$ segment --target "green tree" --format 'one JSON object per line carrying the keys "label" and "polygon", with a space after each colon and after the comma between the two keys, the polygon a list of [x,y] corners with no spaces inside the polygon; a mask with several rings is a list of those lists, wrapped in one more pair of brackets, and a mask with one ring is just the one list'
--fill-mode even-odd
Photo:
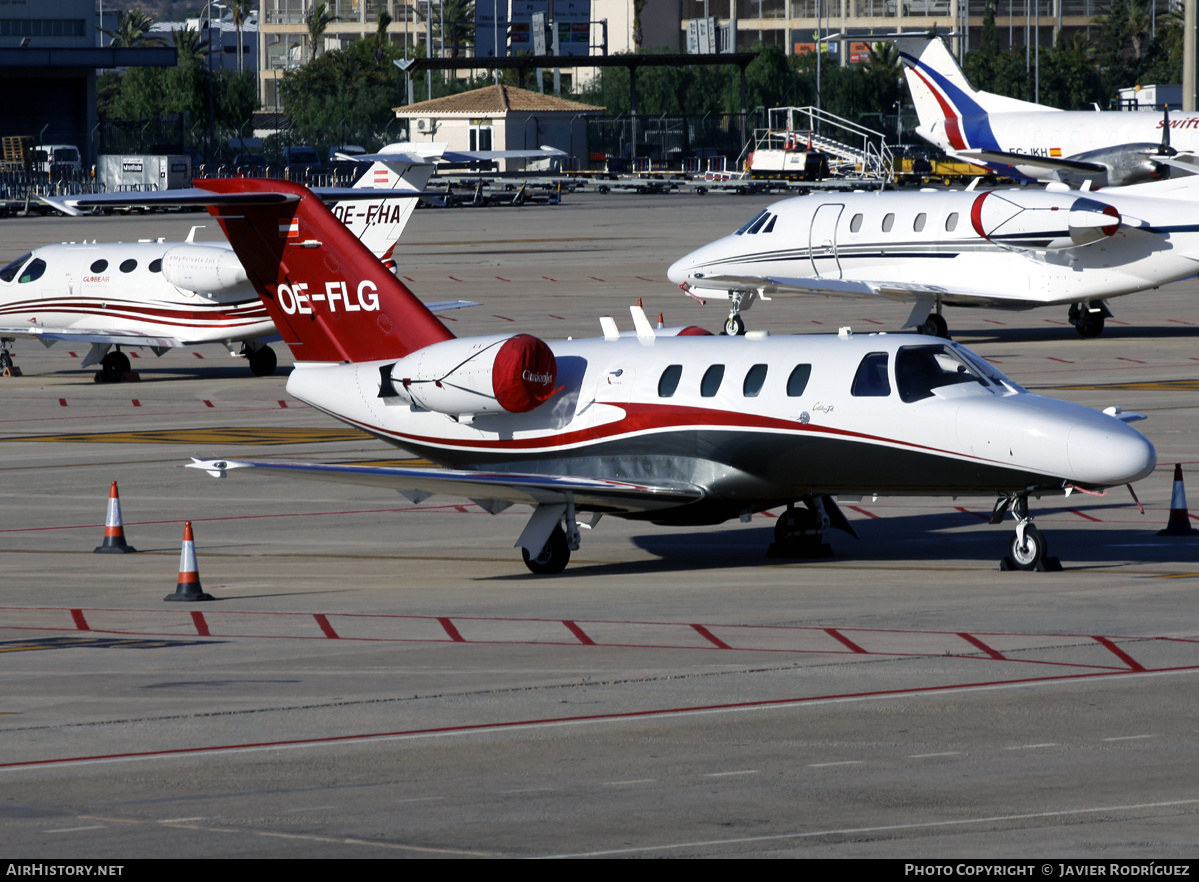
{"label": "green tree", "polygon": [[336,17],[329,13],[326,3],[314,4],[305,18],[305,22],[308,32],[310,44],[310,61],[315,60],[319,43],[328,26]]}
{"label": "green tree", "polygon": [[237,47],[238,73],[243,73],[243,40],[242,29],[243,25],[248,19],[252,11],[254,4],[253,0],[230,0],[230,5],[237,36]]}
{"label": "green tree", "polygon": [[140,9],[135,8],[126,12],[118,12],[118,21],[117,26],[114,30],[98,29],[111,38],[111,45],[120,48],[129,48],[156,42],[149,34],[154,19]]}

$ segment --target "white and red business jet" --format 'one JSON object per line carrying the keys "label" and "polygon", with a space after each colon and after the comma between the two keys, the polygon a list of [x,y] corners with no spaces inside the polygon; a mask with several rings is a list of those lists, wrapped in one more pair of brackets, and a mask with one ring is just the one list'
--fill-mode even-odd
{"label": "white and red business jet", "polygon": [[[1157,457],[1149,441],[1118,418],[1086,407],[1029,394],[963,346],[913,335],[767,336],[661,335],[634,309],[636,334],[622,336],[608,318],[603,339],[546,342],[524,333],[458,339],[308,191],[295,184],[248,180],[200,181],[212,194],[211,212],[216,215],[297,363],[287,382],[290,394],[389,443],[426,457],[445,469],[199,459],[190,464],[219,478],[241,470],[391,488],[417,503],[435,492],[471,498],[493,514],[519,502],[534,510],[518,541],[529,569],[537,573],[561,572],[579,541],[581,520],[594,525],[603,514],[670,525],[709,525],[785,505],[775,533],[780,543],[831,525],[848,528],[833,495],[992,495],[996,522],[1010,509],[1018,520],[1009,555],[1017,568],[1035,568],[1045,561],[1045,539],[1029,522],[1027,497],[1089,491],[1138,480],[1152,472]],[[280,235],[295,224],[299,236]]]}
{"label": "white and red business jet", "polygon": [[[276,356],[264,339],[276,334],[269,317],[227,242],[195,242],[196,227],[183,243],[160,239],[126,243],[75,242],[44,246],[20,256],[0,270],[0,368],[13,366],[6,344],[19,337],[36,339],[48,347],[60,342],[90,345],[81,366],[99,364],[105,379],[118,380],[130,370],[130,360],[121,347],[147,347],[159,355],[171,348],[212,343],[224,344],[232,354],[245,357],[254,375],[271,375],[277,366]],[[435,168],[502,159],[544,160],[565,155],[552,147],[519,151],[449,151],[445,143],[390,145],[376,155],[343,158],[373,163],[351,189],[329,188],[316,191],[334,204],[334,211],[377,257],[387,262]],[[122,193],[45,199],[63,213],[79,215],[85,209],[139,204],[163,207],[195,204],[195,190]],[[429,305],[438,311],[472,305],[470,301],[458,300]]]}

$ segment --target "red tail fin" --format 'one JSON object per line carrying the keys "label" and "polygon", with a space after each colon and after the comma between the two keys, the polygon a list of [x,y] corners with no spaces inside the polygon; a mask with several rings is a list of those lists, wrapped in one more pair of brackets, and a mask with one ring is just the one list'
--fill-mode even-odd
{"label": "red tail fin", "polygon": [[299,199],[210,205],[209,212],[217,218],[276,326],[297,361],[367,361],[397,358],[454,336],[306,187],[283,181],[245,178],[197,180],[196,186],[218,193],[282,193]]}

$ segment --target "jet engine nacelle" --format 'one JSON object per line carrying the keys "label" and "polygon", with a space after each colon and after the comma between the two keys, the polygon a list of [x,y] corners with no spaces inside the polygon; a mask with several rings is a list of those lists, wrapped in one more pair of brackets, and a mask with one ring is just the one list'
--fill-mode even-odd
{"label": "jet engine nacelle", "polygon": [[556,390],[557,366],[554,354],[545,342],[527,333],[492,337],[458,338],[437,343],[406,356],[390,368],[391,393],[408,403],[424,409],[455,416],[495,413],[523,413],[533,410],[551,397]]}
{"label": "jet engine nacelle", "polygon": [[181,289],[198,293],[213,294],[242,286],[248,282],[248,277],[240,261],[232,250],[228,248],[187,243],[170,248],[164,255],[162,261],[162,276],[170,283]]}
{"label": "jet engine nacelle", "polygon": [[1121,223],[1120,214],[1114,207],[1092,199],[1050,191],[1012,192],[987,191],[976,198],[971,209],[971,220],[974,230],[981,236],[999,245],[1038,250],[1056,250],[1082,246],[1113,235]]}

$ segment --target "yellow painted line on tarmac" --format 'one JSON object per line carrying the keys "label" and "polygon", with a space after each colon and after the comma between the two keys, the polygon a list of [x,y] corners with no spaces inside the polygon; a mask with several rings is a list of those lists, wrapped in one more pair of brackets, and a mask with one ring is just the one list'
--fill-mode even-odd
{"label": "yellow painted line on tarmac", "polygon": [[116,432],[68,433],[37,436],[10,436],[0,439],[4,441],[136,444],[155,443],[198,444],[212,445],[227,444],[269,445],[374,440],[368,433],[350,427],[329,429],[248,427],[214,427],[212,428],[145,430]]}
{"label": "yellow painted line on tarmac", "polygon": [[1179,379],[1177,380],[1167,380],[1132,382],[1119,382],[1107,384],[1077,384],[1033,386],[1027,388],[1041,390],[1097,390],[1156,391],[1199,391],[1199,379]]}

